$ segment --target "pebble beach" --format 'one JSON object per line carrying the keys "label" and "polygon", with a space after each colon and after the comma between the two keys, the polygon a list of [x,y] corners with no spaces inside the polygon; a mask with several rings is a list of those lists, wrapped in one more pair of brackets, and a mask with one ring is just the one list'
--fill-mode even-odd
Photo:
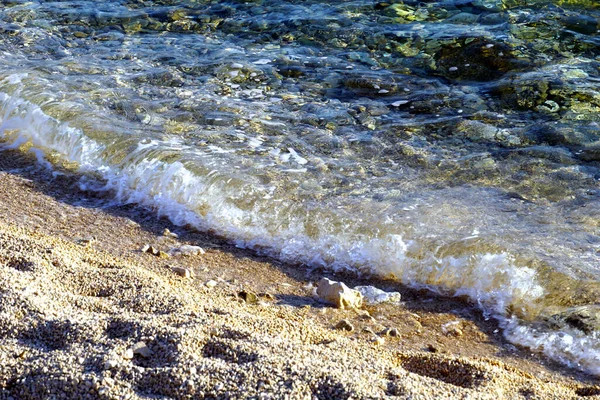
{"label": "pebble beach", "polygon": [[[56,173],[36,165],[31,156],[15,151],[4,151],[0,160],[0,399],[182,399],[219,398],[292,399],[364,399],[387,398],[412,399],[556,399],[593,398],[600,394],[596,378],[559,365],[503,340],[496,325],[465,299],[440,297],[429,292],[406,288],[398,283],[293,266],[240,249],[217,236],[175,226],[138,206],[112,204],[109,199],[77,189],[78,176],[67,171]],[[353,286],[364,284],[402,293],[400,304],[363,305],[360,309],[338,309],[315,298],[315,282],[325,276]],[[148,251],[148,245],[157,250],[157,256]]]}
{"label": "pebble beach", "polygon": [[[165,339],[142,325],[156,316],[202,314],[223,308],[203,305],[220,298],[226,306],[274,321],[270,312],[299,312],[309,326],[345,340],[384,351],[421,352],[433,357],[494,358],[539,377],[545,369],[600,376],[600,130],[600,6],[592,0],[275,1],[142,0],[76,1],[10,0],[0,6],[0,148],[22,153],[3,153],[6,174],[26,180],[4,183],[5,225],[73,245],[62,253],[47,244],[39,261],[15,256],[10,282],[30,279],[16,291],[36,299],[33,311],[48,313],[47,304],[73,317],[25,318],[26,335],[10,325],[5,336],[19,343],[35,342],[50,321],[69,337],[45,345],[53,351],[72,351],[83,340],[83,374],[111,371],[111,379],[119,381],[120,350],[137,367],[171,368],[171,361],[153,364]],[[400,368],[448,383],[443,373],[397,354],[393,369],[365,378],[374,397],[399,391],[371,383]],[[209,329],[194,344],[169,354],[179,363],[194,352],[214,362]],[[193,380],[190,397],[227,396],[228,388]],[[311,366],[307,386],[291,392],[319,396],[321,374]],[[180,332],[208,323],[185,319],[157,325]],[[161,397],[141,381],[131,377],[132,393]],[[244,349],[253,361],[243,363],[244,372],[263,362],[259,350]],[[123,309],[133,312],[118,334],[110,333],[113,319],[125,316]],[[359,380],[349,372],[348,382],[336,378],[349,394]],[[373,305],[367,297],[382,290],[388,302]],[[157,275],[137,277],[138,266]],[[64,276],[64,264],[82,267]],[[286,391],[255,388],[279,396]],[[235,386],[246,398],[255,392]],[[33,159],[15,167],[16,158]],[[64,284],[65,293],[47,285]],[[324,299],[345,310],[323,304]]]}

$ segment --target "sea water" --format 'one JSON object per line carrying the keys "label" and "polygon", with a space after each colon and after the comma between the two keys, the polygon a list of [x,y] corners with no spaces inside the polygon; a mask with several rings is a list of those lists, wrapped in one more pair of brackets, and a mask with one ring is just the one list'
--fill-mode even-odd
{"label": "sea water", "polygon": [[0,132],[3,147],[33,152],[43,166],[77,169],[84,189],[108,191],[119,202],[145,205],[182,226],[187,224],[222,235],[241,247],[251,248],[286,261],[335,270],[346,269],[393,278],[407,285],[470,298],[486,315],[498,319],[507,340],[542,352],[564,364],[600,375],[600,155],[600,3],[591,0],[329,1],[212,1],[196,0],[32,1],[12,0],[0,5]]}

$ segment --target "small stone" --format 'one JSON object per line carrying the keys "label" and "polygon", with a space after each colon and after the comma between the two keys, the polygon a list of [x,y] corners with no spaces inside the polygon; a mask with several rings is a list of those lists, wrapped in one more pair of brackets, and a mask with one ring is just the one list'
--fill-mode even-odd
{"label": "small stone", "polygon": [[363,333],[369,334],[374,336],[375,334],[375,333],[372,328],[368,327],[366,327],[363,329]]}
{"label": "small stone", "polygon": [[449,72],[454,72],[458,71],[458,67],[452,66],[454,67],[450,67],[449,70],[448,68]]}
{"label": "small stone", "polygon": [[356,310],[357,314],[361,320],[371,320],[372,318],[369,311],[367,310]]}
{"label": "small stone", "polygon": [[358,291],[362,295],[363,299],[366,304],[373,305],[382,303],[386,302],[395,303],[399,303],[401,299],[401,294],[398,292],[386,292],[373,286],[357,286],[353,289]]}
{"label": "small stone", "polygon": [[92,237],[81,238],[76,241],[79,245],[84,246],[88,246],[95,242],[96,242],[96,240],[95,236],[90,236]]}
{"label": "small stone", "polygon": [[420,333],[422,331],[423,327],[421,323],[419,321],[413,320],[412,323],[413,327],[416,329],[417,333]]}
{"label": "small stone", "polygon": [[453,328],[449,330],[447,334],[450,335],[454,335],[452,336],[458,337],[463,335],[463,331],[458,327],[453,327]]}
{"label": "small stone", "polygon": [[143,246],[143,247],[141,250],[142,252],[151,254],[157,256],[159,256],[161,252],[153,246],[147,244]]}
{"label": "small stone", "polygon": [[165,259],[170,257],[169,254],[163,251],[159,251],[158,254],[154,254],[161,258]]}
{"label": "small stone", "polygon": [[463,335],[463,333],[460,327],[460,321],[452,321],[442,325],[442,330],[444,334],[458,337]]}
{"label": "small stone", "polygon": [[131,349],[126,349],[122,356],[125,359],[129,360],[133,359],[134,355],[133,350]]}
{"label": "small stone", "polygon": [[242,69],[244,67],[243,64],[237,63],[232,63],[230,66],[231,69]]}
{"label": "small stone", "polygon": [[148,348],[145,342],[141,341],[133,345],[131,349],[135,355],[136,354],[137,354],[145,358],[147,358],[151,356],[152,355],[152,351]]}
{"label": "small stone", "polygon": [[171,270],[177,274],[185,278],[191,279],[193,274],[192,273],[190,269],[182,267],[172,266],[171,265]]}
{"label": "small stone", "polygon": [[203,248],[199,246],[187,245],[182,245],[182,246],[174,248],[173,248],[168,252],[172,255],[195,255],[199,254],[201,255],[205,254],[205,250]]}
{"label": "small stone", "polygon": [[180,236],[177,234],[172,232],[167,228],[165,228],[162,234],[162,235],[168,237],[177,238]]}
{"label": "small stone", "polygon": [[108,370],[108,369],[112,369],[118,366],[118,361],[114,359],[110,359],[105,362],[104,368]]}
{"label": "small stone", "polygon": [[363,298],[360,292],[349,288],[342,282],[333,281],[327,278],[323,278],[319,282],[317,290],[317,294],[321,300],[333,304],[342,309],[349,308],[359,308],[362,306]]}
{"label": "small stone", "polygon": [[405,100],[400,100],[392,103],[390,104],[394,107],[399,107],[401,106],[409,103],[409,101]]}
{"label": "small stone", "polygon": [[381,345],[385,344],[385,339],[381,337],[375,337],[371,340],[374,345],[382,346]]}
{"label": "small stone", "polygon": [[210,280],[206,282],[205,281],[204,285],[209,288],[213,288],[217,286],[218,284],[219,283],[214,280]]}
{"label": "small stone", "polygon": [[341,320],[335,327],[336,329],[345,331],[352,332],[354,331],[354,327],[348,320],[344,319],[345,320]]}
{"label": "small stone", "polygon": [[399,336],[399,332],[397,328],[389,328],[385,330],[386,337],[387,336],[393,337],[397,337]]}
{"label": "small stone", "polygon": [[439,348],[432,344],[428,344],[425,349],[425,350],[430,352],[433,353],[438,353],[440,351]]}
{"label": "small stone", "polygon": [[256,294],[250,291],[243,290],[238,293],[238,297],[239,297],[245,301],[245,302],[250,304],[258,302],[258,298]]}
{"label": "small stone", "polygon": [[276,299],[275,296],[270,293],[266,293],[267,292],[263,293],[259,293],[259,296],[264,298],[268,300],[274,300]]}

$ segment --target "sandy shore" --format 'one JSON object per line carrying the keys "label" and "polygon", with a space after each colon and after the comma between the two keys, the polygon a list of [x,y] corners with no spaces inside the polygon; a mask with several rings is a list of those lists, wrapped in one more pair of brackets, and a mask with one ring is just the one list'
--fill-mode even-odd
{"label": "sandy shore", "polygon": [[[107,200],[76,189],[77,176],[53,176],[49,171],[40,171],[31,160],[17,153],[0,153],[0,399],[38,399],[273,398],[326,399],[369,398],[568,399],[600,395],[596,379],[563,367],[504,341],[494,321],[487,320],[469,303],[412,290],[388,281],[363,281],[351,276],[338,276],[287,265],[236,248],[217,237],[178,228],[135,206],[111,206]],[[402,293],[403,304],[370,306],[360,310],[340,310],[321,304],[314,298],[311,285],[325,275],[353,286],[364,283]],[[184,245],[201,246],[206,254],[178,254],[172,251]],[[140,251],[146,244],[171,255],[167,258]],[[335,329],[342,319],[352,325],[352,331]],[[194,277],[181,276],[173,267],[187,268]],[[251,293],[247,298],[256,302],[240,299],[239,292]]]}

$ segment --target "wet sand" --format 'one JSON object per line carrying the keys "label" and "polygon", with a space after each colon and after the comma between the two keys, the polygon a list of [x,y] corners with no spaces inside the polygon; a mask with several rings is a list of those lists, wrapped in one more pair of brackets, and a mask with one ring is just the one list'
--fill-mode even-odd
{"label": "wet sand", "polygon": [[[237,248],[218,236],[178,227],[135,205],[111,205],[109,196],[78,190],[76,174],[57,175],[39,168],[31,158],[15,151],[0,153],[0,399],[88,398],[92,399],[217,398],[276,398],[321,399],[370,398],[567,399],[600,396],[598,379],[557,364],[504,341],[497,325],[465,300],[437,296],[429,292],[413,290],[392,281],[343,275],[286,264]],[[314,296],[314,283],[325,276],[351,285],[367,284],[402,293],[402,304],[367,306],[359,310],[340,310],[321,303]],[[185,245],[201,246],[205,254],[177,254],[173,250]],[[141,250],[147,245],[167,254],[157,256]],[[353,327],[351,331],[335,328],[344,319]]]}

